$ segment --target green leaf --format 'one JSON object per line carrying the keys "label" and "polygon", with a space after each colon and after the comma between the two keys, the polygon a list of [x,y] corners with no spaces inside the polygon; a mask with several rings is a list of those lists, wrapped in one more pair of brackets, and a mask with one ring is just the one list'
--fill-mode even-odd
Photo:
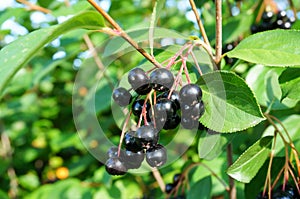
{"label": "green leaf", "polygon": [[200,180],[196,183],[192,185],[191,189],[188,191],[187,195],[187,199],[192,199],[199,198],[200,195],[201,197],[201,199],[209,199],[211,198],[210,195],[212,187],[212,183],[211,176],[208,176]]}
{"label": "green leaf", "polygon": [[268,107],[269,110],[278,110],[287,109],[291,108],[295,106],[297,102],[294,100],[288,99],[288,98],[281,101],[280,102],[281,96],[281,89],[278,80],[279,75],[283,72],[284,68],[270,67],[266,67],[262,65],[256,65],[250,69],[246,77],[246,81],[247,83],[254,92],[260,105],[267,107]]}
{"label": "green leaf", "polygon": [[[288,131],[289,135],[294,142],[298,140],[300,140],[299,134],[300,130],[300,115],[292,114],[294,115],[289,115],[288,117],[284,118],[279,118],[279,119],[283,124],[286,130]],[[281,138],[278,137],[278,139],[276,139],[275,148],[275,152],[274,150],[275,155],[280,156],[285,156],[284,145],[284,144]],[[274,136],[274,132],[275,130],[273,126],[271,125],[268,127],[267,127],[263,134],[263,136]],[[287,140],[288,141],[289,140],[281,125],[279,125],[276,121],[275,125],[276,124],[278,128],[282,133],[286,141]]]}
{"label": "green leaf", "polygon": [[5,87],[18,70],[22,67],[34,56],[35,56],[36,52],[42,48],[49,42],[61,35],[71,30],[80,28],[93,29],[99,29],[99,27],[104,26],[104,22],[102,16],[96,12],[92,11],[88,11],[79,14],[75,16],[63,23],[58,25],[43,29],[40,29],[20,38],[8,45],[3,48],[0,52],[0,96],[3,92]]}
{"label": "green leaf", "polygon": [[202,89],[203,93],[203,100],[205,107],[205,111],[204,115],[200,118],[200,122],[208,128],[221,133],[232,132],[240,131],[254,126],[264,120],[265,120],[259,107],[256,99],[253,93],[244,80],[233,73],[221,71],[217,72],[208,73],[203,75],[199,78],[198,83]]}
{"label": "green leaf", "polygon": [[282,92],[281,100],[287,97],[291,99],[300,100],[300,95],[299,97],[300,89],[300,69],[296,68],[289,68],[282,72],[282,73],[279,77],[279,81]]}
{"label": "green leaf", "polygon": [[261,64],[271,66],[300,66],[300,44],[299,46],[300,38],[300,31],[296,30],[284,30],[276,29],[278,30],[266,31],[252,35],[243,40],[231,51],[227,53],[228,56],[238,58],[249,62]]}
{"label": "green leaf", "polygon": [[255,143],[244,152],[228,169],[227,172],[231,177],[241,182],[245,183],[249,183],[255,176],[264,163],[268,157],[270,152],[270,148],[273,138],[273,136],[268,136],[262,138]]}

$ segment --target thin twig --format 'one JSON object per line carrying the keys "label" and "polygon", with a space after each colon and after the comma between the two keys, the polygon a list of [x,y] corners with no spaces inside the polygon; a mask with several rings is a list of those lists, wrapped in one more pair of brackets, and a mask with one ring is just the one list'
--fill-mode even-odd
{"label": "thin twig", "polygon": [[216,50],[215,63],[217,64],[217,68],[220,69],[220,65],[222,53],[222,0],[217,0],[215,1],[216,9]]}
{"label": "thin twig", "polygon": [[206,34],[206,32],[202,22],[198,13],[194,0],[189,0],[190,4],[196,18],[199,29],[204,41],[208,47],[208,49],[210,52],[211,55],[212,53],[212,52],[211,48],[210,43]]}
{"label": "thin twig", "polygon": [[152,168],[152,173],[156,180],[162,192],[165,192],[165,184],[161,175],[157,168]]}
{"label": "thin twig", "polygon": [[[234,179],[229,176],[229,198],[232,199],[236,199],[236,189],[234,181]],[[232,145],[230,142],[227,146],[227,159],[228,167],[230,167],[233,163],[233,158]]]}
{"label": "thin twig", "polygon": [[133,47],[140,53],[156,67],[159,68],[161,67],[161,64],[156,61],[156,59],[149,54],[142,48],[123,30],[111,16],[107,13],[93,0],[87,0],[109,23],[110,23],[117,32],[119,36],[120,36],[124,39]]}
{"label": "thin twig", "polygon": [[90,38],[86,33],[83,37],[84,40],[89,50],[93,57],[95,62],[99,69],[102,73],[104,77],[108,82],[112,90],[114,88],[114,84],[113,82],[107,74],[106,76],[104,65],[101,60],[97,54],[96,48],[94,47],[93,43]]}
{"label": "thin twig", "polygon": [[30,8],[28,9],[35,10],[36,10],[47,14],[52,12],[51,11],[51,10],[44,8],[40,6],[34,4],[26,0],[17,0],[17,2],[21,3],[28,6]]}

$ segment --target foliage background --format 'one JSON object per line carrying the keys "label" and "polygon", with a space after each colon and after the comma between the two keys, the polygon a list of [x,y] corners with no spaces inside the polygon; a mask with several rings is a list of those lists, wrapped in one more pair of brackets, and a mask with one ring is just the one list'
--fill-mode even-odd
{"label": "foliage background", "polygon": [[[84,35],[88,34],[94,45],[98,46],[109,39],[108,35],[86,30],[76,30],[65,34],[47,45],[40,51],[36,52],[34,57],[25,67],[20,70],[7,87],[0,105],[0,130],[1,134],[0,153],[1,162],[0,167],[0,198],[18,197],[23,198],[75,198],[140,198],[144,196],[155,198],[164,197],[151,173],[140,175],[128,174],[122,177],[115,177],[107,174],[103,165],[94,158],[83,145],[77,134],[72,115],[72,93],[76,74],[82,64],[91,61]],[[65,1],[38,0],[33,2],[52,11],[48,14],[28,9],[28,7],[16,2],[0,12],[1,37],[1,48],[17,38],[38,29],[61,23],[70,16],[87,9],[92,9],[88,2],[79,0]],[[107,8],[110,15],[126,30],[149,26],[154,1],[141,1],[131,0],[113,1],[105,0],[97,2]],[[187,1],[179,0],[167,0],[157,26],[175,30],[185,35],[199,35],[193,14]],[[241,12],[233,19],[229,14],[227,4],[223,5],[224,21],[224,44],[234,41],[240,36],[247,36],[257,14],[255,9],[251,14],[244,17],[245,12],[250,10],[256,1],[250,0],[242,3]],[[233,135],[221,135],[225,145],[228,141],[234,143],[234,155],[235,159],[246,149],[259,139],[268,126],[268,122],[263,122],[256,126]],[[214,196],[228,197],[224,188],[220,182],[211,176],[210,172],[204,167],[199,166],[191,170],[189,174],[189,184],[192,189],[200,185],[207,188],[209,197]],[[143,57],[132,51],[111,64],[107,70],[111,82],[115,86],[123,74],[143,61]],[[171,165],[160,170],[165,182],[171,182],[174,174],[179,173],[191,162],[199,162],[197,138],[194,143],[184,155]],[[277,109],[272,110],[273,114],[287,121],[287,128],[294,129],[295,139],[300,132],[299,119],[300,104],[294,101],[284,105],[278,100]],[[118,143],[120,131],[112,117],[109,103],[96,102],[97,114],[100,124],[105,125],[105,133],[113,142]],[[256,74],[265,73],[273,77],[281,73],[283,69],[278,68],[264,69],[252,64],[244,64],[233,70],[238,74],[250,82]],[[210,1],[196,1],[201,10],[209,38],[214,44],[214,4]],[[216,152],[217,157],[211,160],[203,160],[218,176],[228,183],[226,153],[221,150]],[[267,104],[264,95],[267,91],[259,88],[259,84],[254,84],[249,86],[254,90],[260,104],[265,111]],[[101,93],[106,93],[101,98],[110,99],[112,89],[104,78],[104,86],[99,88]],[[245,192],[244,184],[237,182],[238,198],[245,198]],[[298,20],[292,28],[299,29],[300,25]],[[236,1],[229,1],[236,10]],[[300,148],[299,137],[295,147]],[[294,1],[299,11],[300,4]],[[260,177],[260,181],[264,182],[264,177]],[[228,67],[223,63],[224,68]]]}

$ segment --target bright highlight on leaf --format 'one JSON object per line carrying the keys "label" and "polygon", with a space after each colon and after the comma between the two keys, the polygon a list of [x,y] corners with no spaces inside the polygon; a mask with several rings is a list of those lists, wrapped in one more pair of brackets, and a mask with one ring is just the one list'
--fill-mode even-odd
{"label": "bright highlight on leaf", "polygon": [[270,148],[273,138],[272,136],[268,136],[263,138],[262,138],[255,143],[244,152],[228,169],[227,173],[233,178],[241,182],[245,183],[249,183],[255,176],[264,163],[268,157],[270,152]]}
{"label": "bright highlight on leaf", "polygon": [[99,13],[92,11],[86,11],[75,16],[61,24],[44,29],[40,29],[20,38],[8,45],[3,48],[0,52],[0,99],[5,87],[20,68],[22,68],[30,59],[34,57],[37,51],[44,47],[48,43],[62,34],[74,29],[78,29],[83,28],[88,29],[92,29],[96,30],[104,26],[104,21],[102,17]]}
{"label": "bright highlight on leaf", "polygon": [[300,44],[299,46],[300,30],[284,30],[276,29],[278,30],[267,31],[259,33],[252,35],[247,38],[243,40],[231,51],[227,53],[227,56],[241,59],[249,62],[271,66],[300,66]]}
{"label": "bright highlight on leaf", "polygon": [[198,83],[202,89],[203,93],[203,99],[205,107],[205,114],[201,117],[200,122],[209,128],[215,131],[223,133],[241,131],[256,125],[265,119],[262,114],[261,110],[253,93],[243,79],[232,73],[222,71],[220,72],[214,72],[205,74],[199,79]]}

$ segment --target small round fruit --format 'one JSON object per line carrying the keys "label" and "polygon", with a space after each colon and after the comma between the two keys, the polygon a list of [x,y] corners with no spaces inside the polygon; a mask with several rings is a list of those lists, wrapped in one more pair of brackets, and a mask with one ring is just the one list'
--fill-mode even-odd
{"label": "small round fruit", "polygon": [[132,97],[129,91],[122,87],[120,87],[115,89],[114,90],[112,96],[114,100],[118,105],[124,107],[122,106],[126,106],[130,104],[131,103]]}
{"label": "small round fruit", "polygon": [[192,105],[197,103],[201,100],[202,96],[202,91],[200,87],[198,85],[194,84],[188,84],[184,86],[180,89],[179,95],[180,99],[180,101],[181,105],[185,104],[188,105]]}
{"label": "small round fruit", "polygon": [[167,183],[165,186],[165,191],[167,194],[171,193],[175,186],[173,186],[175,185],[171,183]]}
{"label": "small round fruit", "polygon": [[155,112],[155,114],[160,114],[164,116],[167,116],[167,119],[170,118],[175,115],[176,111],[177,111],[175,103],[171,100],[166,98],[162,98],[158,100],[154,108]]}
{"label": "small round fruit", "polygon": [[274,13],[270,11],[266,12],[264,12],[262,16],[263,23],[264,22],[270,22],[272,19],[274,15]]}
{"label": "small round fruit", "polygon": [[142,144],[139,138],[136,137],[136,132],[134,131],[129,131],[125,134],[124,139],[124,144],[126,149],[133,152],[137,152],[142,150],[143,149]]}
{"label": "small round fruit", "polygon": [[169,91],[167,91],[158,96],[158,99],[162,98],[166,98],[171,100],[172,101],[173,101],[176,106],[177,111],[179,109],[180,109],[179,95],[178,91],[173,91],[170,96],[170,98],[168,98],[169,94]]}
{"label": "small round fruit", "polygon": [[136,136],[140,141],[144,149],[145,147],[146,149],[153,146],[157,144],[159,136],[158,137],[158,132],[151,123],[150,125],[144,125],[137,129],[136,134]]}
{"label": "small round fruit", "polygon": [[277,19],[286,20],[287,19],[287,15],[286,11],[282,10],[283,11],[278,12],[277,17]]}
{"label": "small round fruit", "polygon": [[168,118],[163,127],[163,129],[167,130],[174,129],[180,124],[181,120],[180,116],[177,114],[175,115],[170,118]]}
{"label": "small round fruit", "polygon": [[[289,184],[286,184],[284,191],[290,195],[293,199],[300,198],[300,196],[296,188]],[[283,185],[282,185],[278,187],[276,191],[278,190],[281,191],[283,190]]]}
{"label": "small round fruit", "polygon": [[120,150],[120,155],[118,156],[118,147],[113,146],[113,147],[110,148],[107,152],[108,159],[109,158],[116,158],[120,157],[121,159],[124,155],[124,151],[122,150]]}
{"label": "small round fruit", "polygon": [[[139,99],[135,100],[132,104],[132,112],[135,116],[140,117],[140,115],[142,112],[144,104],[144,100],[142,99]],[[148,102],[145,104],[146,108],[145,106],[147,113],[150,108],[150,105]]]}
{"label": "small round fruit", "polygon": [[199,124],[198,120],[195,120],[188,115],[182,115],[181,120],[181,124],[183,128],[188,129],[194,129],[198,128],[198,122]]}
{"label": "small round fruit", "polygon": [[127,169],[122,161],[118,158],[110,158],[106,161],[105,168],[106,170],[109,174],[114,175],[124,175],[127,171]]}
{"label": "small round fruit", "polygon": [[159,68],[155,70],[150,74],[150,82],[153,88],[154,89],[158,91],[163,91],[167,90],[171,88],[174,82],[174,78],[173,74],[167,69],[165,68]]}
{"label": "small round fruit", "polygon": [[144,151],[143,150],[136,152],[134,152],[127,150],[126,149],[125,154],[123,160],[127,169],[136,169],[140,167],[142,162],[143,162],[145,155]]}
{"label": "small round fruit", "polygon": [[136,92],[137,93],[141,95],[144,95],[150,92],[151,91],[150,80],[149,78],[143,69],[139,68],[135,68],[131,70],[130,71],[128,75],[128,81],[132,87]]}
{"label": "small round fruit", "polygon": [[152,167],[159,167],[165,164],[167,160],[167,154],[166,149],[161,145],[159,144],[150,148],[146,151],[146,160],[148,164]]}
{"label": "small round fruit", "polygon": [[173,184],[176,185],[177,185],[180,179],[181,175],[179,172],[177,175],[176,173],[173,177]]}
{"label": "small round fruit", "polygon": [[294,199],[290,194],[284,191],[280,190],[276,190],[276,191],[272,193],[272,197],[270,198],[275,199]]}

